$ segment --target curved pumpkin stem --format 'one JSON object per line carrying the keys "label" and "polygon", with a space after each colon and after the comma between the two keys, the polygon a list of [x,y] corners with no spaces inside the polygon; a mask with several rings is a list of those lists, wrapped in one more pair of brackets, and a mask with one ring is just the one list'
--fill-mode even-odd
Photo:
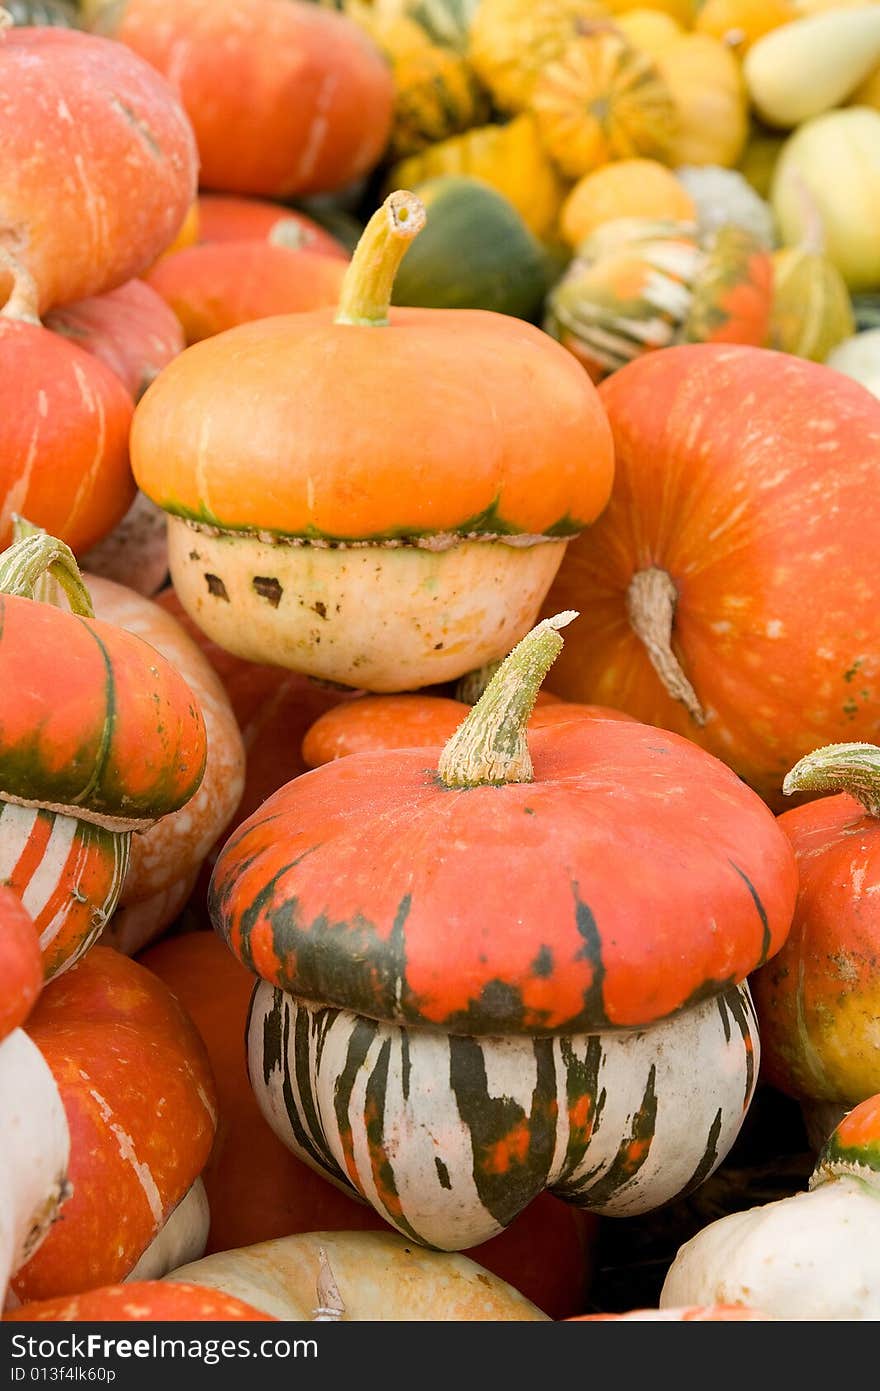
{"label": "curved pumpkin stem", "polygon": [[563,641],[558,631],[578,617],[577,611],[565,611],[541,622],[526,635],[502,663],[477,703],[444,747],[438,765],[439,779],[450,789],[534,781],[534,772],[527,741],[527,724],[545,675],[563,647]]}
{"label": "curved pumpkin stem", "polygon": [[59,582],[66,595],[73,613],[83,617],[95,617],[92,602],[73,553],[65,543],[41,531],[36,531],[17,540],[0,556],[0,593],[34,600],[39,582],[46,573]]}
{"label": "curved pumpkin stem", "polygon": [[696,724],[700,726],[705,724],[705,714],[694,689],[673,652],[671,642],[674,617],[678,594],[674,581],[666,571],[657,567],[651,567],[637,572],[631,580],[626,597],[628,615],[631,627],[644,646],[653,668],[670,697],[683,703]]}
{"label": "curved pumpkin stem", "polygon": [[[0,309],[0,317],[39,326],[41,322],[38,311],[39,299],[37,285],[29,271],[14,255],[4,248],[0,246],[0,272],[10,276],[12,280],[12,289],[6,301]],[[0,31],[3,31],[2,15],[7,12],[0,10]]]}
{"label": "curved pumpkin stem", "polygon": [[804,791],[829,793],[845,792],[860,801],[869,815],[880,817],[880,747],[874,744],[854,742],[826,745],[803,757],[784,778],[782,789],[785,796]]}
{"label": "curved pumpkin stem", "polygon": [[338,309],[335,319],[336,323],[379,327],[387,325],[394,279],[399,265],[410,243],[425,225],[426,211],[420,199],[408,191],[397,191],[390,194],[380,208],[372,215],[359,240],[343,280]]}

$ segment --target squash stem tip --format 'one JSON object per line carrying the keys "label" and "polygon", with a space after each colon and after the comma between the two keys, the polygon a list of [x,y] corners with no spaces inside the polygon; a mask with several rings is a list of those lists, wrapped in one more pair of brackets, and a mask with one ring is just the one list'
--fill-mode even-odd
{"label": "squash stem tip", "polygon": [[344,277],[335,321],[340,324],[380,327],[389,324],[389,311],[396,272],[409,245],[425,225],[426,215],[424,205],[416,195],[405,190],[398,190],[390,194],[380,208],[373,213],[359,240]]}

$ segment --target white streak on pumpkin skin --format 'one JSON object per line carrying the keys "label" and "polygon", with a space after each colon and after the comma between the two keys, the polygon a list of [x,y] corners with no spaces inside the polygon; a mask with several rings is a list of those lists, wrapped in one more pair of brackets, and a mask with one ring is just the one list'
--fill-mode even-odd
{"label": "white streak on pumpkin skin", "polygon": [[120,1125],[113,1120],[113,1109],[104,1097],[95,1088],[89,1088],[89,1095],[97,1105],[101,1117],[116,1140],[120,1157],[131,1166],[143,1191],[157,1230],[163,1224],[165,1215],[161,1196],[149,1166],[138,1159],[133,1139]]}
{"label": "white streak on pumpkin skin", "polygon": [[106,441],[106,411],[100,393],[93,394],[84,373],[78,363],[73,363],[73,370],[83,401],[90,413],[96,416],[96,436],[95,449],[88,469],[84,471],[70,511],[64,525],[64,531],[71,531],[82,509],[88,505],[94,495],[99,474],[105,461]]}
{"label": "white streak on pumpkin skin", "polygon": [[[65,876],[68,861],[78,828],[78,823],[73,816],[56,815],[41,861],[31,876],[22,896],[22,903],[32,918],[36,919],[43,911],[61,879]],[[44,947],[42,935],[39,944]]]}
{"label": "white streak on pumpkin skin", "polygon": [[329,118],[327,114],[340,81],[339,73],[331,67],[325,74],[314,105],[314,114],[307,139],[304,144],[298,161],[295,178],[297,184],[307,181],[311,176],[324,145],[329,127]]}
{"label": "white streak on pumpkin skin", "polygon": [[0,529],[4,530],[10,525],[13,513],[26,513],[26,502],[35,463],[40,434],[40,423],[36,420],[31,434],[23,468],[17,480],[7,492],[0,515]]}

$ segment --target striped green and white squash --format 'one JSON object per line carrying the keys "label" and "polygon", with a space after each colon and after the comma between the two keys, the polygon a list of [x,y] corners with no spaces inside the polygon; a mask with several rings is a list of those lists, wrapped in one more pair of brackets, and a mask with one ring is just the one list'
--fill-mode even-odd
{"label": "striped green and white squash", "polygon": [[249,1076],[261,1110],[280,1140],[307,1164],[347,1191],[353,1189],[407,1238],[442,1249],[463,1249],[488,1239],[508,1225],[544,1188],[577,1205],[604,1214],[631,1215],[645,1212],[691,1190],[706,1179],[731,1148],[753,1094],[759,1055],[758,1033],[747,984],[741,985],[641,1030],[549,1038],[464,1036],[396,1026],[341,1009],[307,1004],[261,980],[255,988],[247,1028]]}
{"label": "striped green and white squash", "polygon": [[115,832],[63,813],[17,805],[0,799],[0,883],[9,884],[30,914],[38,931],[45,976],[49,979],[72,966],[93,945],[118,904],[129,860],[131,832]]}

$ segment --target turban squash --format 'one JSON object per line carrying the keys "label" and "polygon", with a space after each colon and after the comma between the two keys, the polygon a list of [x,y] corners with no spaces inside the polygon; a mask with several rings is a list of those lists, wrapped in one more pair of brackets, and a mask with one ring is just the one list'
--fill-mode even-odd
{"label": "turban squash", "polygon": [[880,747],[867,744],[839,744],[816,750],[798,763],[785,780],[784,792],[834,793],[786,811],[778,820],[794,847],[799,869],[799,893],[790,936],[775,961],[754,974],[753,983],[765,1048],[764,1067],[768,1081],[803,1102],[836,1103],[844,1110],[880,1090],[880,1053],[878,1033],[880,1014],[880,907],[876,906],[880,885]]}
{"label": "turban squash", "polygon": [[157,1280],[111,1285],[65,1296],[29,1302],[3,1316],[7,1322],[124,1322],[128,1321],[205,1322],[274,1321],[272,1316],[220,1291],[180,1281],[170,1285]]}
{"label": "turban squash", "polygon": [[[202,779],[206,757],[205,721],[188,686],[170,663],[144,641],[92,616],[92,604],[70,550],[52,538],[40,533],[22,537],[0,559],[0,871],[35,920],[47,977],[65,969],[92,944],[116,906],[127,868],[131,830],[144,829],[191,799]],[[33,600],[35,587],[47,571],[62,583],[74,612]]]}
{"label": "turban squash", "polygon": [[395,267],[424,222],[424,208],[412,194],[396,193],[374,214],[347,269],[338,310],[276,317],[240,327],[189,348],[161,373],[137,407],[131,438],[132,466],[141,489],[169,513],[169,559],[174,586],[186,610],[213,640],[240,656],[375,691],[405,690],[455,678],[504,652],[529,628],[571,536],[598,516],[608,497],[613,469],[610,432],[592,385],[559,346],[530,324],[485,311],[388,308]]}
{"label": "turban squash", "polygon": [[840,1320],[876,1320],[880,1315],[880,1096],[873,1095],[847,1114],[829,1137],[810,1178],[807,1192],[731,1214],[710,1224],[680,1248],[669,1269],[660,1296],[660,1309],[683,1304],[722,1302],[749,1302],[773,1319],[815,1321]]}
{"label": "turban squash", "polygon": [[[540,624],[511,654],[437,761],[419,749],[352,755],[307,773],[275,794],[232,835],[214,866],[209,902],[214,927],[258,976],[248,1027],[250,1074],[262,1111],[293,1152],[340,1184],[352,1186],[409,1239],[458,1250],[501,1230],[545,1188],[582,1207],[618,1213],[643,1211],[700,1182],[727,1151],[741,1123],[756,1079],[757,1035],[744,976],[780,948],[792,915],[796,878],[792,851],[768,810],[730,771],[689,742],[629,721],[586,720],[535,730],[525,744],[525,724],[542,677],[560,646],[564,615]],[[699,1079],[691,1066],[696,1053],[704,1060]]]}
{"label": "turban squash", "polygon": [[550,676],[549,689],[570,700],[614,704],[640,719],[684,734],[726,762],[777,809],[783,810],[782,779],[798,759],[824,743],[873,737],[880,694],[880,619],[874,597],[880,578],[874,537],[880,524],[877,460],[880,443],[880,403],[862,387],[822,365],[752,346],[700,344],[674,347],[636,360],[603,382],[599,393],[610,420],[616,443],[616,482],[610,505],[591,531],[571,543],[546,602],[546,612],[576,605],[584,615]]}

